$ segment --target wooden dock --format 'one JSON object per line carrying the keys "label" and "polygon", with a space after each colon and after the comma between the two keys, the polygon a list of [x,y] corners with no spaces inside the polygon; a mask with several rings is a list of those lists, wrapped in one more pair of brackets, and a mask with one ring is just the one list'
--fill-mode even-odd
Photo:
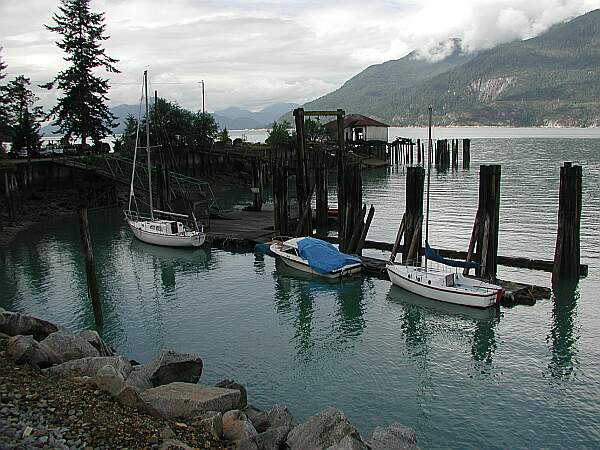
{"label": "wooden dock", "polygon": [[[275,234],[273,211],[269,210],[263,211],[229,210],[222,212],[218,217],[210,219],[210,227],[205,229],[207,236],[207,242],[212,246],[228,250],[252,252],[256,244],[269,242]],[[497,280],[504,289],[505,293],[501,303],[506,307],[518,304],[533,305],[539,300],[550,298],[551,289],[544,287],[503,280]],[[389,280],[386,268],[387,260],[363,256],[361,258],[365,267],[365,274],[381,279]],[[391,247],[392,244],[382,243],[376,243],[380,245],[367,245],[367,247]],[[337,238],[328,238],[327,240],[337,242]]]}

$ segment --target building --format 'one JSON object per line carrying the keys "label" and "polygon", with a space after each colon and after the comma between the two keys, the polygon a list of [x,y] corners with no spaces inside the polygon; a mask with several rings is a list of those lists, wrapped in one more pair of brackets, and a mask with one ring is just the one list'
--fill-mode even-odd
{"label": "building", "polygon": [[[344,133],[346,142],[371,141],[379,141],[388,142],[388,127],[390,126],[376,120],[360,114],[352,114],[344,116]],[[326,124],[328,129],[335,131],[337,126],[336,121],[333,121]]]}

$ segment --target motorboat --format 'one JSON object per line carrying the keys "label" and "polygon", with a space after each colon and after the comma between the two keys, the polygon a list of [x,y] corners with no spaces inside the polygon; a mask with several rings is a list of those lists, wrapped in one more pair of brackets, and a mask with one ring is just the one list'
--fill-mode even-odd
{"label": "motorboat", "polygon": [[357,257],[340,252],[338,249],[328,242],[309,237],[284,238],[275,238],[270,245],[269,250],[277,257],[288,266],[297,270],[311,274],[327,278],[334,278],[347,277],[361,272],[363,267],[361,260]]}

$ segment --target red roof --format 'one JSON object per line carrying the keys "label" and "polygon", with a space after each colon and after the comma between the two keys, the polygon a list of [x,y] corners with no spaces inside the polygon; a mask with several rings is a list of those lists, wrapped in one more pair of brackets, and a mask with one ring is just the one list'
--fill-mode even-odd
{"label": "red roof", "polygon": [[[389,125],[383,123],[376,120],[363,115],[357,114],[352,114],[344,116],[344,128],[365,126],[378,127],[389,127]],[[326,124],[328,127],[336,124],[336,121],[332,121]]]}

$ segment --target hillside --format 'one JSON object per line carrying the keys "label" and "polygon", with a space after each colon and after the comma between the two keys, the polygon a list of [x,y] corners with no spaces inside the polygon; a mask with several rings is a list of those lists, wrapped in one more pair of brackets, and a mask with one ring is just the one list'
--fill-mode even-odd
{"label": "hillside", "polygon": [[449,57],[437,62],[422,61],[415,52],[401,59],[370,67],[347,82],[339,89],[305,105],[305,109],[342,108],[349,113],[361,113],[398,125],[425,124],[427,105],[434,105],[435,123],[442,125],[499,125],[522,126],[560,125],[569,126],[600,126],[600,10],[596,10],[567,22],[553,27],[540,36],[527,40],[509,43],[469,56],[461,52],[459,43]]}

